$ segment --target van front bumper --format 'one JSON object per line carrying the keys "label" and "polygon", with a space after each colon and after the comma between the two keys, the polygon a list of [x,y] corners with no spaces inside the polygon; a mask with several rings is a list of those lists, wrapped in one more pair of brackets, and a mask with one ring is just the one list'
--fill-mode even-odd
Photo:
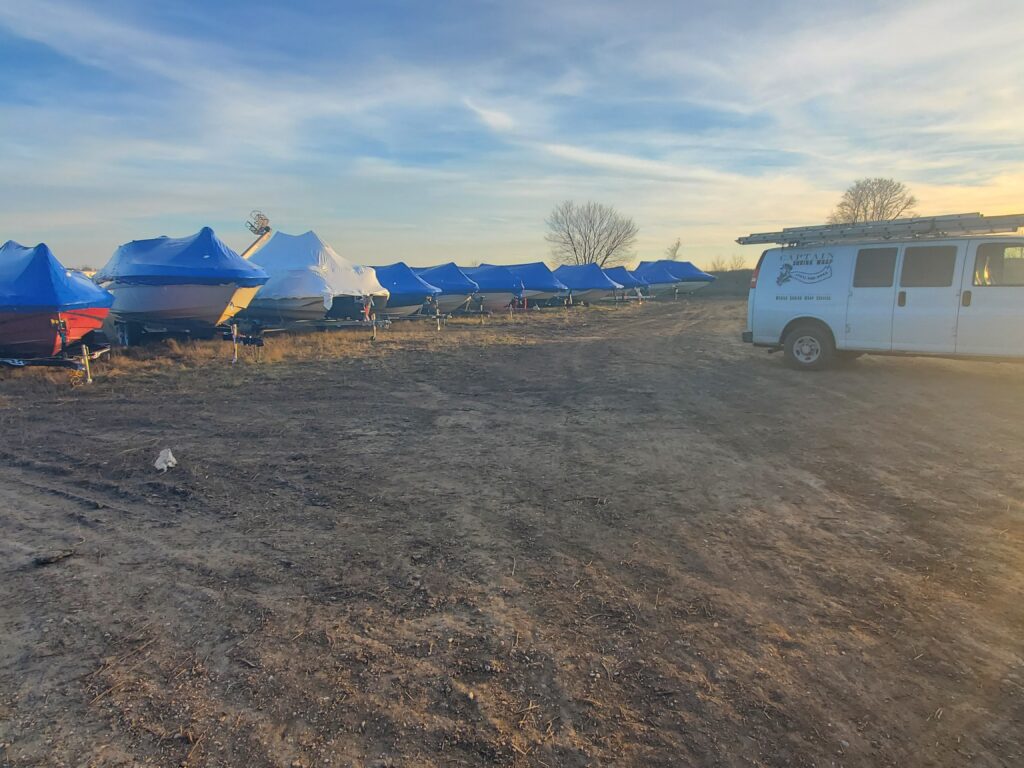
{"label": "van front bumper", "polygon": [[742,334],[742,341],[745,343],[753,343],[753,335],[752,331],[744,331]]}

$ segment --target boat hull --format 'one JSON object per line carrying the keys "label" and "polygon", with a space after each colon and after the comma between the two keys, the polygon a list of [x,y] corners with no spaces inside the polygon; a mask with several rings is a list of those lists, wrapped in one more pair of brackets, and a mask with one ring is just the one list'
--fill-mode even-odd
{"label": "boat hull", "polygon": [[137,323],[152,331],[185,332],[209,331],[225,323],[250,304],[261,286],[241,287],[234,283],[213,285],[199,284],[147,285],[115,282],[104,285],[116,297],[111,312],[117,320],[127,323]]}
{"label": "boat hull", "polygon": [[421,311],[423,307],[423,303],[409,304],[401,304],[394,306],[389,302],[388,306],[383,310],[383,314],[389,317],[408,317]]}
{"label": "boat hull", "polygon": [[526,299],[526,305],[530,307],[535,306],[547,306],[553,302],[556,298],[560,298],[564,296],[564,292],[553,291],[525,290],[523,293],[522,298]]}
{"label": "boat hull", "polygon": [[661,283],[655,283],[644,287],[645,295],[652,296],[671,297],[690,294],[710,284],[711,281],[679,281],[681,282]]}
{"label": "boat hull", "polygon": [[604,288],[573,292],[571,294],[572,304],[587,303],[592,303],[614,294],[614,292]]}
{"label": "boat hull", "polygon": [[608,301],[619,302],[641,298],[645,296],[641,288],[629,287],[611,292],[603,297],[601,301]]}
{"label": "boat hull", "polygon": [[392,292],[389,296],[388,301],[383,313],[390,317],[406,317],[415,314],[421,310],[426,302],[426,296],[419,293],[398,293]]}
{"label": "boat hull", "polygon": [[711,281],[687,281],[679,283],[679,292],[689,294],[693,293],[711,284]]}
{"label": "boat hull", "polygon": [[436,298],[436,302],[439,312],[443,314],[449,314],[465,306],[472,298],[470,294],[456,294],[452,295],[441,295]]}
{"label": "boat hull", "polygon": [[479,294],[480,300],[480,305],[483,310],[491,312],[498,312],[505,311],[509,306],[518,296],[515,292],[494,292],[492,293],[483,293]]}
{"label": "boat hull", "polygon": [[328,310],[322,296],[298,297],[282,299],[254,299],[241,315],[248,320],[255,320],[263,323],[312,321],[324,319]]}
{"label": "boat hull", "polygon": [[667,296],[675,296],[678,292],[679,282],[674,282],[670,283],[652,283],[644,287],[644,294],[650,297]]}
{"label": "boat hull", "polygon": [[[327,319],[336,320],[365,320],[365,307],[366,297],[347,295],[335,295],[332,304],[326,315]],[[384,315],[390,297],[385,296],[372,296],[373,312],[378,315]]]}
{"label": "boat hull", "polygon": [[0,356],[7,357],[28,358],[51,357],[62,352],[62,341],[56,320],[64,320],[67,340],[69,345],[81,340],[87,333],[100,329],[109,313],[108,308],[84,308],[60,312],[53,310],[38,312],[0,312]]}

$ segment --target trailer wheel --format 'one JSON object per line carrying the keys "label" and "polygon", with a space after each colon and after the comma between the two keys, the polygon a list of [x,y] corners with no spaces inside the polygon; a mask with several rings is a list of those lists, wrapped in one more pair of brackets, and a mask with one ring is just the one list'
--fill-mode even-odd
{"label": "trailer wheel", "polygon": [[783,344],[785,359],[791,367],[802,370],[820,370],[828,367],[834,362],[836,351],[831,332],[823,325],[816,323],[799,323],[786,334]]}

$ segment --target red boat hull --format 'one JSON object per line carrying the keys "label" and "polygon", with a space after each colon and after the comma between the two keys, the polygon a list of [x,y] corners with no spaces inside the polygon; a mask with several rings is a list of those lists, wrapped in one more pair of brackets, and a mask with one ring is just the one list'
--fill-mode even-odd
{"label": "red boat hull", "polygon": [[62,341],[57,322],[59,318],[65,322],[67,344],[74,344],[89,332],[100,328],[109,313],[109,308],[86,308],[59,312],[52,310],[36,312],[0,312],[0,357],[32,358],[51,357],[62,352]]}

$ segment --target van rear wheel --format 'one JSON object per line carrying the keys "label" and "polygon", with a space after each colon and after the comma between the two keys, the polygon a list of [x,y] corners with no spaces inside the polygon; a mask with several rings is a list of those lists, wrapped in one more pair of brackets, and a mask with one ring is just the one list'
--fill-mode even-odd
{"label": "van rear wheel", "polygon": [[790,366],[802,370],[820,370],[828,367],[833,363],[836,352],[834,343],[831,333],[823,326],[813,323],[806,323],[795,326],[785,337],[783,344],[785,359]]}

